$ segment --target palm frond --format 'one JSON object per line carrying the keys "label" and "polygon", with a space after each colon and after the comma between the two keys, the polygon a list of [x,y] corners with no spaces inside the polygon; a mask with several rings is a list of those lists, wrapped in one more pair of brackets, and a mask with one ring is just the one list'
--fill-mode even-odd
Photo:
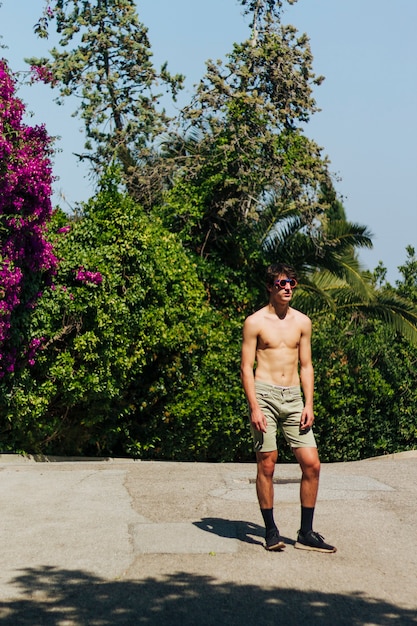
{"label": "palm frond", "polygon": [[366,317],[380,319],[411,342],[413,345],[417,345],[417,308],[413,303],[402,298],[393,292],[381,294],[377,292],[375,299],[367,303],[353,303],[344,308],[348,308],[363,313]]}
{"label": "palm frond", "polygon": [[322,270],[302,277],[293,298],[293,303],[296,308],[299,308],[309,315],[313,315],[322,314],[328,311],[336,312],[341,305],[345,306],[358,301],[357,295],[348,283],[342,278],[327,270]]}
{"label": "palm frond", "polygon": [[307,315],[312,316],[330,311],[335,312],[337,307],[336,303],[330,291],[314,282],[303,280],[299,285],[294,293],[291,306],[302,311]]}
{"label": "palm frond", "polygon": [[[364,274],[363,268],[359,260],[350,251],[346,253],[334,255],[330,254],[328,256],[326,266],[333,274],[342,280],[352,293],[354,297],[366,302],[371,300],[375,297],[374,288],[368,276]],[[341,283],[339,288],[343,288]]]}
{"label": "palm frond", "polygon": [[372,234],[367,227],[356,223],[349,222],[345,220],[333,220],[327,225],[323,239],[324,239],[327,246],[336,248],[340,252],[344,251],[350,248],[356,248],[360,247],[369,249],[372,248]]}

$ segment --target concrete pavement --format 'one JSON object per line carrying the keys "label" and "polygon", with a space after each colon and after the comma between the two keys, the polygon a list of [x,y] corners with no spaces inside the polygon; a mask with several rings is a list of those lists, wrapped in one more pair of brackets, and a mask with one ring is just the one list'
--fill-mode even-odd
{"label": "concrete pavement", "polygon": [[417,451],[357,462],[323,464],[314,528],[339,549],[335,555],[294,550],[293,546],[299,524],[299,467],[294,464],[277,466],[275,518],[287,544],[284,552],[270,553],[263,548],[263,528],[255,493],[255,464],[226,464],[145,462],[126,460],[57,460],[37,462],[12,455],[0,455],[1,558],[0,577],[0,626],[45,626],[226,625],[390,625],[417,624]]}

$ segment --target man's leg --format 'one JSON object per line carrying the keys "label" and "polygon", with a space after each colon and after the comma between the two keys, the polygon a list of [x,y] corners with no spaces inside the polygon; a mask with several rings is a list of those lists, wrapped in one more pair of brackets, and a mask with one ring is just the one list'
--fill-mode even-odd
{"label": "man's leg", "polygon": [[259,504],[261,509],[268,509],[273,508],[274,500],[273,476],[278,456],[277,450],[270,452],[256,452],[257,467],[256,490]]}
{"label": "man's leg", "polygon": [[301,526],[298,535],[298,539],[295,545],[296,548],[326,552],[336,552],[336,548],[324,542],[323,538],[320,534],[313,531],[313,520],[319,485],[320,465],[320,461],[317,448],[300,448],[292,449],[300,466],[302,473],[300,488],[301,516]]}
{"label": "man's leg", "polygon": [[315,508],[318,493],[320,469],[320,463],[317,448],[303,448],[302,447],[293,449],[294,454],[300,466],[302,473],[300,488],[300,499],[302,507],[311,508]]}
{"label": "man's leg", "polygon": [[266,548],[269,550],[280,550],[286,546],[279,536],[279,532],[276,526],[273,515],[274,497],[273,475],[278,455],[277,450],[270,452],[256,452],[257,464],[256,490],[259,504],[265,525],[266,533]]}

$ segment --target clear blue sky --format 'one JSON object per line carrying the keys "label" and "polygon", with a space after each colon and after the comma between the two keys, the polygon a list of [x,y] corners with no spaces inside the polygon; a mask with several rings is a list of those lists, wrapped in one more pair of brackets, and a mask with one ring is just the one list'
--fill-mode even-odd
{"label": "clear blue sky", "polygon": [[[388,270],[388,279],[393,283],[398,276],[397,267],[406,260],[405,247],[410,244],[417,248],[417,122],[417,0],[299,0],[297,4],[286,8],[283,19],[309,35],[313,54],[315,73],[324,75],[326,80],[314,93],[322,112],[315,114],[305,133],[317,141],[331,161],[331,169],[338,178],[336,188],[342,196],[348,219],[367,226],[373,233],[374,250],[360,252],[364,266],[373,269],[381,259]],[[145,0],[137,2],[140,19],[148,26],[156,65],[167,59],[171,71],[186,74],[186,89],[180,103],[187,102],[193,86],[204,73],[206,59],[221,58],[232,48],[233,42],[245,40],[249,31],[236,0]],[[20,91],[20,95],[33,113],[32,123],[45,123],[50,134],[62,136],[57,145],[61,151],[55,158],[55,174],[60,177],[55,186],[55,197],[63,208],[87,199],[93,190],[72,153],[82,150],[83,139],[81,123],[70,116],[74,108],[69,104],[59,107],[53,103],[53,91],[42,85]],[[15,72],[25,69],[23,57],[42,55],[55,42],[53,37],[47,42],[38,41],[33,34],[33,26],[42,11],[43,0],[0,0],[0,32],[3,44],[9,48],[1,52]]]}

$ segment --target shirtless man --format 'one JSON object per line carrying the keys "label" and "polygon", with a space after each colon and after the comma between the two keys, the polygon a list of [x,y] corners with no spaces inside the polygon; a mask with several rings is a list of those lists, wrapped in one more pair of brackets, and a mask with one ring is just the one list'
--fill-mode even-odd
{"label": "shirtless man", "polygon": [[[274,490],[273,475],[278,456],[276,439],[277,427],[281,429],[294,454],[302,472],[300,488],[301,512],[301,525],[295,545],[296,548],[330,553],[336,551],[335,547],[325,543],[323,537],[312,529],[319,482],[320,462],[312,427],[314,421],[313,404],[314,376],[311,353],[311,321],[307,316],[290,307],[293,290],[298,283],[294,269],[281,263],[267,267],[266,286],[269,293],[269,303],[246,319],[243,329],[241,368],[241,377],[250,412],[250,424],[253,437],[257,463],[256,491],[266,530],[266,550],[280,550],[285,547],[274,520],[273,511]],[[304,397],[304,404],[301,395],[300,382]]]}

